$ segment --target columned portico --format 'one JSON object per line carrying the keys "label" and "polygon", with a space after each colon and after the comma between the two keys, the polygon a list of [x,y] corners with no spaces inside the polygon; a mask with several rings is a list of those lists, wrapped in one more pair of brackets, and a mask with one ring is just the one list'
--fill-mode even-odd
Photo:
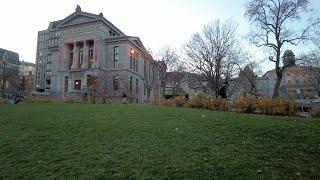
{"label": "columned portico", "polygon": [[[77,11],[64,19],[57,21],[51,22],[48,29],[39,34],[39,44],[44,38],[50,49],[50,60],[52,59],[52,68],[49,72],[56,76],[51,76],[51,89],[54,94],[67,95],[64,97],[77,98],[83,98],[84,93],[92,93],[99,97],[121,98],[124,93],[136,102],[143,102],[146,97],[140,89],[143,89],[144,75],[142,69],[144,61],[149,64],[154,61],[151,56],[143,55],[147,53],[142,43],[138,37],[127,36],[116,27],[104,18],[102,14],[96,15],[90,13],[86,13],[77,8]],[[137,59],[135,67],[141,67],[133,69],[129,66],[131,58],[130,53],[133,48]],[[42,57],[37,61],[40,67],[46,66],[46,62]],[[130,79],[133,79],[133,88],[135,91],[128,90]],[[38,55],[43,55],[43,47],[39,46],[37,50]],[[49,79],[42,76],[42,71],[40,77],[45,80]]]}

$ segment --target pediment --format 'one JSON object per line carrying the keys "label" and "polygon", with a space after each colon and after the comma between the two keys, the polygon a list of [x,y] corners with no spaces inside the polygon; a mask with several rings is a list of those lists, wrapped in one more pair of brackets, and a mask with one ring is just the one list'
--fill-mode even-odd
{"label": "pediment", "polygon": [[97,18],[84,15],[77,14],[71,17],[68,17],[62,21],[59,25],[60,27],[65,26],[79,24],[88,22],[92,21],[97,20]]}

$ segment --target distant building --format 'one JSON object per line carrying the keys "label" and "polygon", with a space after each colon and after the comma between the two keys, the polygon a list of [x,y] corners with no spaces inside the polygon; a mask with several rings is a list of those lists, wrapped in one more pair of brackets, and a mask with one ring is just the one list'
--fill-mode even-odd
{"label": "distant building", "polygon": [[0,48],[0,94],[1,96],[6,95],[12,93],[16,93],[18,84],[19,61],[19,57],[18,53],[3,49]]}
{"label": "distant building", "polygon": [[[320,68],[318,67],[302,66],[296,65],[296,61],[294,53],[290,50],[284,51],[283,60],[283,64],[285,68],[283,72],[282,78],[280,86],[280,96],[287,98],[319,98],[320,94]],[[263,81],[259,85],[260,88],[259,93],[267,96],[272,97],[276,81],[276,74],[274,69],[265,73],[262,77]]]}
{"label": "distant building", "polygon": [[173,71],[175,72],[167,72],[166,75],[166,79],[165,94],[164,92],[165,98],[172,98],[176,96],[182,96],[188,98],[192,98],[192,96],[206,92],[208,92],[207,81],[200,75],[192,73],[184,72],[177,72]]}
{"label": "distant building", "polygon": [[33,79],[35,71],[35,64],[33,63],[21,61],[20,63],[19,70],[19,77],[18,92],[26,95],[30,95],[30,94],[33,90]]}
{"label": "distant building", "polygon": [[41,92],[50,92],[53,96],[60,97],[82,98],[86,93],[94,94],[99,97],[112,98],[121,98],[125,97],[133,102],[143,102],[149,99],[157,99],[162,98],[163,90],[161,87],[162,68],[165,68],[161,62],[155,61],[148,52],[139,38],[126,35],[109,21],[101,13],[97,15],[91,13],[83,12],[78,5],[76,11],[62,20],[55,21],[50,23],[48,29],[38,32],[38,40],[34,86],[35,90]]}

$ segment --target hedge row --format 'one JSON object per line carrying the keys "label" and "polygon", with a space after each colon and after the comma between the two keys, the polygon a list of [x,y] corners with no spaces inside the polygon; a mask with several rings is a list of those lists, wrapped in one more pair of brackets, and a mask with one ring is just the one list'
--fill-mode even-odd
{"label": "hedge row", "polygon": [[270,115],[283,115],[288,116],[296,115],[298,111],[297,105],[294,101],[290,101],[283,99],[277,98],[279,99],[273,99],[265,97],[259,97],[259,98],[251,96],[245,95],[240,95],[234,104],[230,102],[230,101],[226,99],[216,98],[208,94],[202,94],[194,96],[191,100],[188,100],[183,97],[177,97],[173,99],[167,100],[149,102],[152,104],[164,105],[181,107],[194,108],[215,110],[222,111],[228,111],[232,110],[237,111],[243,113],[250,113]]}

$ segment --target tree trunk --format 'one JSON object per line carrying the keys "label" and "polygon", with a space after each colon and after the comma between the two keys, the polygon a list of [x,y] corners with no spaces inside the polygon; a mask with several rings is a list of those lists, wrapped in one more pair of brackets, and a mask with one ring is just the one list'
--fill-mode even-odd
{"label": "tree trunk", "polygon": [[[281,51],[280,50],[281,46],[279,44],[280,44],[278,40],[278,45],[279,48],[276,53],[276,65],[275,69],[276,73],[276,82],[274,90],[273,97],[271,98],[275,99],[273,98],[278,98],[280,95],[280,88],[282,76],[282,71],[283,71],[280,67],[280,55]],[[277,37],[278,39],[278,36]]]}
{"label": "tree trunk", "polygon": [[275,86],[273,96],[272,98],[275,99],[273,98],[278,98],[280,95],[280,87],[282,76],[282,72],[280,72],[281,76],[280,74],[279,76],[277,72],[277,77]]}

